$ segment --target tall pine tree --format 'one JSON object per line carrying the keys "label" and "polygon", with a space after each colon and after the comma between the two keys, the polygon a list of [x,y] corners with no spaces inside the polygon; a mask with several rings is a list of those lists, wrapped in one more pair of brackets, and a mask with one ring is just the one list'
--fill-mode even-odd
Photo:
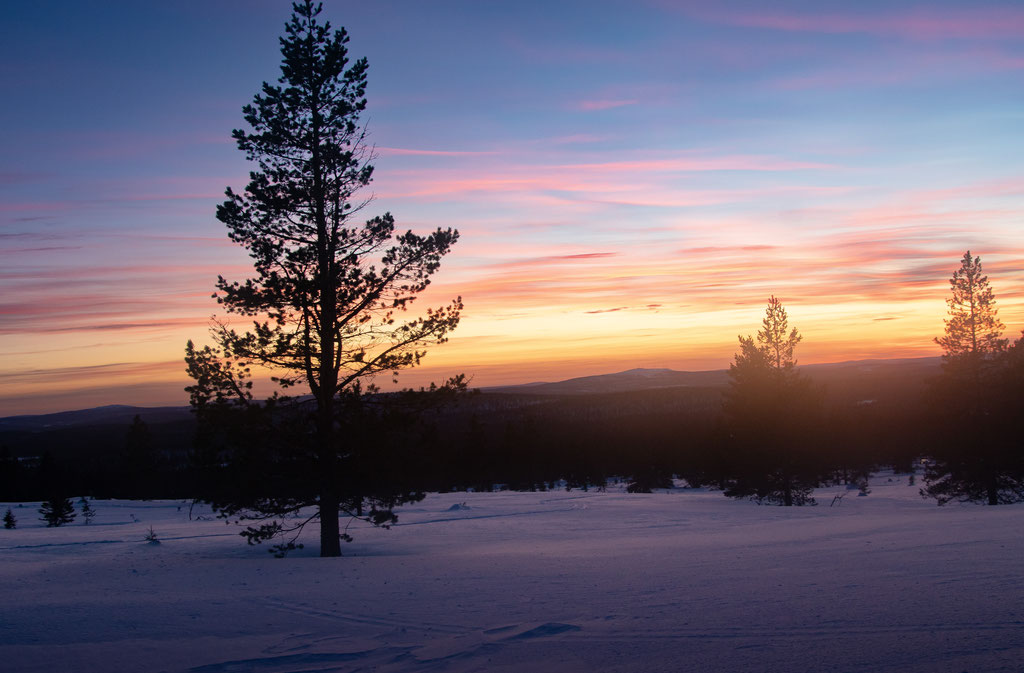
{"label": "tall pine tree", "polygon": [[[185,359],[195,384],[188,388],[205,439],[206,463],[215,466],[235,464],[234,487],[213,497],[222,514],[262,522],[245,533],[252,543],[276,536],[319,518],[321,556],[340,556],[339,512],[384,525],[394,520],[393,506],[418,494],[394,485],[355,483],[370,473],[377,476],[387,467],[373,449],[383,438],[368,431],[366,404],[374,376],[418,365],[428,345],[443,343],[459,321],[462,299],[406,319],[406,312],[428,284],[459,235],[450,228],[423,235],[396,232],[395,220],[389,212],[357,224],[356,217],[372,200],[359,192],[371,182],[373,153],[360,118],[366,106],[367,60],[349,60],[347,33],[320,19],[322,6],[307,0],[295,3],[281,43],[281,75],[276,85],[266,83],[243,112],[250,129],[233,131],[238,147],[256,167],[243,194],[227,189],[227,200],[216,210],[231,240],[246,247],[254,261],[256,276],[241,282],[218,278],[216,299],[228,312],[252,318],[251,328],[241,332],[223,321],[212,328],[216,346],[199,348],[188,342]],[[252,398],[252,367],[272,370],[280,390],[263,404]],[[282,522],[310,505],[316,513],[294,524]],[[459,376],[442,386],[455,390],[465,385]]]}

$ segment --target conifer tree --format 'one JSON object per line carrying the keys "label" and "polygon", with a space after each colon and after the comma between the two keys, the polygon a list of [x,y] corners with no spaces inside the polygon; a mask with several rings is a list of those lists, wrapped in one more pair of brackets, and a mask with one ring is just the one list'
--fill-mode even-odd
{"label": "conifer tree", "polygon": [[54,497],[42,503],[39,512],[42,515],[41,520],[47,523],[47,527],[57,527],[73,522],[76,517],[74,506],[70,498]]}
{"label": "conifer tree", "polygon": [[[253,320],[247,332],[220,321],[211,329],[216,346],[186,346],[186,363],[195,384],[187,389],[201,424],[208,466],[236,466],[232,489],[210,498],[223,515],[262,522],[244,532],[251,543],[266,540],[319,519],[322,556],[340,556],[339,513],[358,515],[372,523],[385,526],[396,519],[392,507],[419,494],[380,482],[381,458],[373,452],[382,437],[358,439],[374,389],[371,379],[420,364],[428,345],[443,343],[460,320],[461,298],[410,318],[404,317],[459,236],[454,229],[439,229],[426,235],[398,232],[390,212],[356,223],[356,218],[372,199],[359,193],[371,183],[373,153],[360,118],[366,106],[367,60],[349,61],[347,32],[321,20],[321,5],[305,0],[296,3],[280,43],[283,56],[278,84],[267,84],[242,111],[250,129],[232,132],[239,149],[257,165],[243,194],[229,189],[216,217],[227,226],[229,239],[244,246],[254,260],[255,277],[239,282],[218,278],[216,300],[230,313]],[[263,404],[253,399],[252,368],[272,371],[279,390]],[[316,513],[294,525],[280,521],[312,505]],[[464,380],[458,376],[441,387],[447,390],[465,388]],[[370,484],[356,484],[370,472],[378,482],[369,493]]]}
{"label": "conifer tree", "polygon": [[83,496],[79,501],[80,510],[86,525],[90,524],[96,514],[95,509],[90,504],[89,500]]}
{"label": "conifer tree", "polygon": [[961,260],[961,267],[954,272],[950,280],[951,294],[947,301],[949,317],[945,321],[945,334],[934,339],[943,348],[946,364],[967,361],[971,367],[979,367],[982,361],[1005,349],[1007,341],[1001,338],[1002,331],[1005,327],[999,319],[993,291],[989,284],[988,277],[983,274],[980,257],[972,257],[968,249]]}
{"label": "conifer tree", "polygon": [[756,336],[739,337],[740,349],[729,369],[730,385],[723,402],[731,449],[723,467],[726,473],[719,481],[725,488],[725,494],[731,497],[749,497],[761,502],[790,506],[816,503],[810,493],[821,480],[813,442],[815,422],[820,410],[810,382],[795,370],[794,349],[803,338],[796,328],[789,329],[788,314],[778,298],[771,296],[762,325]]}
{"label": "conifer tree", "polygon": [[8,508],[3,518],[4,528],[7,529],[15,529],[17,521],[11,509]]}
{"label": "conifer tree", "polygon": [[1022,341],[1007,349],[1007,339],[1002,338],[1003,323],[999,320],[993,290],[982,271],[981,260],[967,251],[950,280],[951,295],[947,300],[949,316],[945,321],[945,334],[935,340],[943,349],[943,374],[933,382],[930,395],[936,433],[933,443],[933,454],[925,472],[925,486],[921,491],[923,496],[935,498],[940,505],[950,501],[984,502],[989,505],[1006,504],[1024,500],[1024,451],[1020,438],[1022,408],[1020,401],[1024,388],[1024,369],[1021,365]]}

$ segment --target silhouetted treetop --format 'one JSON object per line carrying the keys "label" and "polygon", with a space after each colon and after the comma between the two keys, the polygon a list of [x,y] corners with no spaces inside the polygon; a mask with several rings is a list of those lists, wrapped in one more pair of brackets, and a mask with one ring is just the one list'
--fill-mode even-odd
{"label": "silhouetted treetop", "polygon": [[968,249],[961,261],[961,267],[954,272],[950,280],[951,296],[946,299],[949,317],[945,321],[945,334],[934,339],[944,349],[947,359],[968,355],[983,357],[1005,348],[1007,340],[1000,338],[1005,325],[998,319],[995,298],[987,276],[983,275],[980,257],[972,257]]}

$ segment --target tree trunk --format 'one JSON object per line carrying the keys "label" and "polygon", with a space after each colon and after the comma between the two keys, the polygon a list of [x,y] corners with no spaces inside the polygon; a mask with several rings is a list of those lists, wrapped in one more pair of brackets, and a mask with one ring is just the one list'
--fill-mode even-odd
{"label": "tree trunk", "polygon": [[988,505],[993,506],[999,504],[998,497],[998,489],[993,476],[987,485],[986,492],[987,490]]}
{"label": "tree trunk", "polygon": [[333,415],[333,396],[323,396],[323,387],[321,387],[321,397],[318,401],[317,436],[319,454],[318,465],[321,472],[319,501],[321,530],[321,557],[341,557],[339,521],[340,498],[337,491],[336,481],[338,460],[334,451],[333,434],[334,430]]}
{"label": "tree trunk", "polygon": [[339,497],[332,493],[325,493],[320,496],[320,521],[321,525],[320,546],[320,557],[341,557],[339,519]]}

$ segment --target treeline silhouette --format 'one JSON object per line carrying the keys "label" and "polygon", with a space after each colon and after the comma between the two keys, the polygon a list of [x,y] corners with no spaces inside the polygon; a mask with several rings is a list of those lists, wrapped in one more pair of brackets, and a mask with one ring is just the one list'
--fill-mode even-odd
{"label": "treeline silhouette", "polygon": [[[374,492],[396,488],[430,491],[513,489],[600,488],[613,479],[625,479],[637,492],[670,485],[674,476],[694,485],[720,486],[735,461],[722,448],[730,429],[721,409],[725,386],[702,386],[579,395],[541,395],[498,393],[469,394],[387,430],[367,424],[361,437],[352,438],[363,454],[347,489]],[[246,488],[261,493],[274,478],[269,474],[243,477],[231,467],[204,465],[194,444],[196,423],[189,417],[177,420],[137,421],[129,425],[91,425],[45,430],[0,431],[0,500],[35,502],[58,494],[140,499],[212,497]],[[819,451],[821,470],[839,482],[887,465],[906,471],[927,449],[931,432],[922,394],[926,385],[916,368],[914,377],[846,376],[827,386],[824,419],[807,440]]]}

